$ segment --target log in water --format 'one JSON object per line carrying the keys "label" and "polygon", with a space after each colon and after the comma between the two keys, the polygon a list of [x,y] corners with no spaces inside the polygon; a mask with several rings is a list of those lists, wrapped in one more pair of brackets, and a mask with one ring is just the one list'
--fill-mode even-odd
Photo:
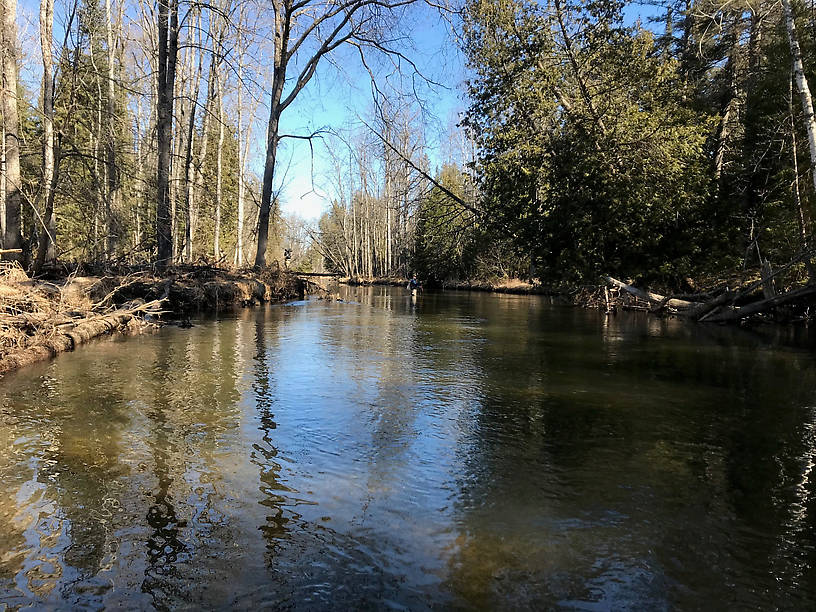
{"label": "log in water", "polygon": [[542,297],[452,293],[410,296],[404,288],[372,287],[346,290],[345,302],[313,301],[241,311],[237,315],[124,341],[93,343],[70,354],[0,379],[0,602],[11,607],[234,608],[534,607],[661,609],[812,608],[816,603],[816,363],[810,336],[770,338],[757,331],[691,325],[632,314],[614,315],[550,305]]}

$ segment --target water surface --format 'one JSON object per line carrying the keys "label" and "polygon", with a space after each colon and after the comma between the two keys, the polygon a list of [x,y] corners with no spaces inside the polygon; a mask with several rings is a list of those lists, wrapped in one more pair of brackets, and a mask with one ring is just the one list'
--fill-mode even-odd
{"label": "water surface", "polygon": [[543,297],[459,293],[422,294],[413,302],[401,288],[345,289],[347,302],[310,301],[250,310],[125,341],[100,342],[0,380],[0,607],[95,608],[479,608],[658,609],[813,608],[816,603],[816,360],[811,337],[709,327],[623,314],[607,319],[596,312],[549,305]]}

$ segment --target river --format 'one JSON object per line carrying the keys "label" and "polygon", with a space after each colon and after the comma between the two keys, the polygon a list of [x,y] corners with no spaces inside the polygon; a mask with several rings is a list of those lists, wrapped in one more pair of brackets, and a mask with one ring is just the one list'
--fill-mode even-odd
{"label": "river", "polygon": [[812,335],[711,327],[624,313],[608,319],[598,312],[552,305],[545,298],[458,292],[426,293],[413,300],[400,288],[343,288],[345,302],[314,300],[247,310],[132,339],[100,342],[0,379],[0,607],[169,609],[190,608],[384,609],[471,608],[664,609],[814,608],[816,601],[816,356]]}

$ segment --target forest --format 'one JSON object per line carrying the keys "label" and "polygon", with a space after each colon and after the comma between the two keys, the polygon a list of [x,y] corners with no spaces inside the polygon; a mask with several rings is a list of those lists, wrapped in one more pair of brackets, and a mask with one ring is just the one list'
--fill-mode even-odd
{"label": "forest", "polygon": [[[687,0],[638,4],[607,0],[573,1],[469,0],[459,5],[403,0],[275,0],[263,5],[244,0],[203,3],[174,0],[68,0],[55,8],[53,0],[40,0],[36,35],[21,26],[16,0],[2,0],[2,140],[0,186],[1,249],[36,275],[59,266],[149,265],[161,269],[181,263],[262,268],[273,261],[302,270],[326,270],[360,278],[420,276],[430,281],[500,278],[536,279],[553,286],[597,282],[600,275],[643,280],[675,289],[694,287],[700,280],[797,260],[787,276],[792,283],[809,276],[816,179],[816,123],[809,86],[816,63],[816,7],[815,3]],[[463,112],[436,149],[429,142],[428,99],[410,83],[427,78],[411,59],[411,35],[394,34],[423,10],[438,13],[449,27],[450,43],[464,59]],[[285,134],[281,123],[318,72],[341,70],[353,60],[371,77],[371,100],[354,126],[306,134]],[[321,217],[311,222],[281,213],[280,189],[284,167],[278,151],[288,138],[322,143],[330,156],[329,191]],[[22,73],[38,75],[39,90],[24,87]],[[390,63],[397,78],[383,78],[377,67]],[[253,143],[262,143],[262,155],[253,156]]]}

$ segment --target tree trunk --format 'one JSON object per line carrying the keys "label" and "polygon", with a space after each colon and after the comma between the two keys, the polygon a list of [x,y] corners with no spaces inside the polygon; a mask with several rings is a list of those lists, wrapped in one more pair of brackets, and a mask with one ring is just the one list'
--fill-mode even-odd
{"label": "tree trunk", "polygon": [[286,77],[287,64],[290,59],[288,48],[290,32],[291,7],[280,1],[275,1],[273,5],[275,10],[275,25],[274,72],[270,104],[270,111],[267,132],[267,143],[262,188],[262,194],[258,222],[258,240],[254,266],[259,269],[266,265],[266,252],[268,245],[269,223],[273,202],[273,187],[277,149],[280,141],[279,134],[280,117],[283,109],[281,104]]}
{"label": "tree trunk", "polygon": [[801,99],[806,130],[808,138],[811,166],[811,173],[815,190],[816,188],[816,122],[811,94],[804,70],[801,52],[797,38],[793,13],[789,0],[782,0],[790,49],[793,65],[794,76]]}
{"label": "tree trunk", "polygon": [[[218,144],[216,152],[216,202],[215,217],[214,240],[214,256],[217,261],[221,254],[220,242],[221,215],[222,199],[222,189],[223,176],[222,172],[223,162],[222,152],[225,135],[223,105],[223,94],[220,76],[216,73],[218,104],[218,111],[219,131]],[[240,137],[239,139],[239,151],[240,149]]]}
{"label": "tree trunk", "polygon": [[[236,239],[235,264],[238,267],[242,267],[244,263],[243,242],[244,225],[245,167],[245,161],[243,153],[242,141],[243,133],[243,99],[242,95],[243,87],[243,52],[242,39],[239,38],[238,44],[239,48],[238,59],[238,107],[237,111],[238,133],[238,196],[236,216]],[[243,11],[239,20],[243,23]]]}
{"label": "tree trunk", "polygon": [[[195,64],[193,60],[196,45],[196,38],[194,33],[193,38],[193,45],[190,50],[190,60],[189,65],[191,82],[190,87],[189,115],[187,129],[185,157],[185,260],[191,264],[193,260],[193,243],[195,231],[195,185],[197,180],[194,162],[195,140],[195,122],[202,70],[203,54],[199,53],[197,68],[192,68]],[[198,26],[196,30],[200,32],[200,12],[198,18]],[[207,109],[205,104],[205,122]],[[204,136],[206,148],[206,130]]]}
{"label": "tree trunk", "polygon": [[159,0],[158,21],[157,122],[157,209],[156,217],[157,264],[161,269],[172,262],[173,250],[170,193],[170,179],[172,132],[172,120],[175,84],[175,74],[178,44],[178,0]]}
{"label": "tree trunk", "polygon": [[737,65],[739,60],[741,32],[741,15],[736,15],[729,34],[731,41],[727,64],[728,88],[723,100],[721,112],[721,118],[718,130],[717,148],[715,156],[714,171],[714,190],[715,198],[719,197],[722,185],[722,175],[726,151],[730,136],[730,128],[733,117],[737,110],[736,108],[739,96],[739,82]]}
{"label": "tree trunk", "polygon": [[279,140],[279,106],[283,83],[281,78],[280,86],[273,89],[273,98],[270,107],[270,116],[267,133],[267,147],[263,179],[262,196],[258,222],[258,244],[254,264],[255,268],[263,268],[266,264],[266,251],[268,246],[269,228],[269,223],[273,201],[273,186],[276,157]]}
{"label": "tree trunk", "polygon": [[43,226],[40,237],[34,271],[37,275],[46,261],[53,262],[56,256],[55,250],[56,228],[54,209],[55,173],[54,102],[54,85],[52,75],[52,51],[51,47],[53,35],[53,0],[42,0],[40,7],[40,34],[43,69],[42,92],[43,150],[42,177],[42,187],[44,210],[42,217]]}
{"label": "tree trunk", "polygon": [[692,33],[694,22],[694,5],[693,0],[685,0],[683,24],[683,32],[681,44],[681,48],[680,69],[682,74],[688,78],[691,72],[693,52],[692,49],[693,45],[692,42],[693,38]]}
{"label": "tree trunk", "polygon": [[114,71],[115,61],[115,53],[111,7],[111,0],[105,0],[106,20],[107,64],[107,122],[106,145],[107,184],[106,203],[106,224],[108,239],[108,256],[115,250],[118,239],[118,230],[116,226],[114,212],[118,207],[120,196],[120,181],[116,157],[116,139],[117,135],[116,106],[115,77]]}
{"label": "tree trunk", "polygon": [[[17,0],[0,0],[2,19],[2,49],[2,85],[0,105],[4,124],[5,162],[5,215],[6,219],[4,249],[22,249],[21,186],[19,139],[19,127],[17,89],[17,67],[16,16]],[[24,254],[14,254],[5,256],[24,262]]]}

